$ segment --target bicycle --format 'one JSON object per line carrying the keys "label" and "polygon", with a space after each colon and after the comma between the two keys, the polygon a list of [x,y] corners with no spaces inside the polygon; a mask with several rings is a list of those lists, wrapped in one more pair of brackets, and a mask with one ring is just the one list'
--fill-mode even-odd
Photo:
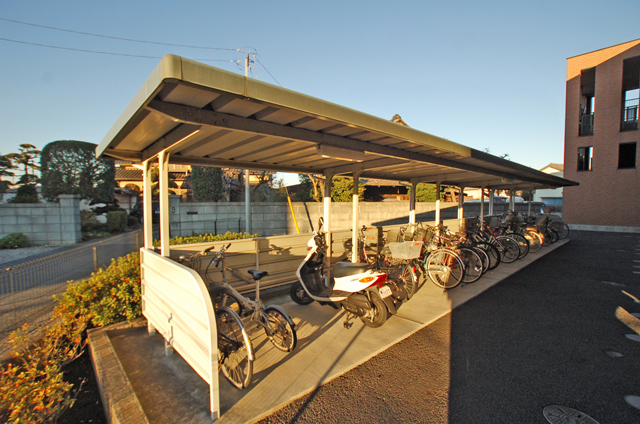
{"label": "bicycle", "polygon": [[[295,349],[297,342],[297,336],[294,323],[288,314],[279,305],[270,305],[264,306],[260,298],[260,280],[269,274],[268,272],[249,269],[248,273],[252,276],[255,287],[255,300],[245,297],[229,284],[226,274],[227,270],[247,282],[243,276],[225,265],[225,254],[231,243],[221,248],[214,256],[205,269],[206,276],[212,263],[217,268],[221,263],[222,284],[215,284],[209,289],[215,306],[228,306],[241,317],[249,317],[251,321],[255,323],[264,330],[267,337],[276,348],[284,352],[290,352]],[[212,251],[213,246],[207,250]]]}
{"label": "bicycle", "polygon": [[[233,310],[226,306],[216,306],[214,303],[218,340],[218,366],[224,375],[233,385],[239,389],[244,389],[249,386],[252,378],[253,370],[253,363],[255,359],[253,347],[250,339],[239,315]],[[208,252],[206,250],[191,255],[187,257],[183,256],[179,257],[178,262],[197,271],[196,266],[197,260]]]}
{"label": "bicycle", "polygon": [[[357,262],[364,263],[368,263],[372,266],[378,262],[378,258],[373,251],[368,252],[366,248],[371,247],[366,244],[366,240],[375,240],[375,237],[365,235],[365,231],[374,228],[372,227],[367,227],[363,225],[359,231],[358,240],[358,247],[357,251],[358,253]],[[351,262],[353,253],[352,252],[352,239],[350,238],[344,242],[345,249],[347,249],[347,255],[346,260]]]}

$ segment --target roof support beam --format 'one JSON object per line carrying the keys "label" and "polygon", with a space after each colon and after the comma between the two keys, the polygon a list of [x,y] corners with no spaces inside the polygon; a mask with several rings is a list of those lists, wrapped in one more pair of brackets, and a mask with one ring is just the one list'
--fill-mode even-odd
{"label": "roof support beam", "polygon": [[[188,106],[153,100],[145,107],[151,110],[161,113],[178,122],[188,123],[196,125],[207,125],[247,132],[304,141],[320,145],[324,144],[350,150],[371,152],[385,156],[426,163],[430,163],[455,169],[470,171],[512,179],[517,179],[517,175],[509,173],[424,154],[371,143],[365,141],[287,126],[206,110]],[[533,177],[534,182],[542,182]]]}

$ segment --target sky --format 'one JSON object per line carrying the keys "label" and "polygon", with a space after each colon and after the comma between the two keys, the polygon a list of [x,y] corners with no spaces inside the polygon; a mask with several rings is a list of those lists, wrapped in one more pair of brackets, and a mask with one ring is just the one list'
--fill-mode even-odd
{"label": "sky", "polygon": [[538,169],[550,163],[563,163],[566,58],[640,38],[637,21],[640,14],[640,1],[634,0],[442,1],[275,1],[164,1],[61,1],[1,0],[0,5],[0,154],[17,153],[21,143],[33,144],[39,149],[56,140],[78,140],[99,144],[164,54],[172,53],[244,75],[243,59],[248,51],[256,56],[249,76],[388,120],[398,113],[410,127],[495,155],[507,155],[510,160]]}

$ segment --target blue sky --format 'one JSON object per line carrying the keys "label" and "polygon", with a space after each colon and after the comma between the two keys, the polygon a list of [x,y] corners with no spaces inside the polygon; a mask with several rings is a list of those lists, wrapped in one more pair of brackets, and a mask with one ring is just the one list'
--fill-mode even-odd
{"label": "blue sky", "polygon": [[[70,139],[99,143],[165,53],[173,53],[243,74],[243,67],[230,61],[243,59],[243,54],[234,51],[171,46],[133,42],[60,31],[6,21],[10,20],[79,32],[160,43],[256,51],[259,62],[251,72],[254,78],[390,120],[397,112],[411,127],[496,155],[508,154],[511,160],[538,169],[551,162],[563,163],[566,58],[639,38],[637,19],[640,14],[639,0],[469,1],[456,0],[442,1],[250,1],[59,1],[1,0],[0,11],[0,61],[0,154],[17,152],[20,144],[29,143],[41,148],[51,141]],[[88,50],[114,54],[87,53],[76,50]]]}

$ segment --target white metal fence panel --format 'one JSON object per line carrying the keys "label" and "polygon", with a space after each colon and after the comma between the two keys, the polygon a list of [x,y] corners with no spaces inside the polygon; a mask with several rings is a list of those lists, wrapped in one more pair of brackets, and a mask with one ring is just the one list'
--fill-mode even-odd
{"label": "white metal fence panel", "polygon": [[150,330],[158,330],[163,337],[210,386],[211,417],[215,420],[220,415],[218,367],[217,331],[214,311],[207,288],[198,273],[148,249],[141,249],[142,310],[148,321]]}

